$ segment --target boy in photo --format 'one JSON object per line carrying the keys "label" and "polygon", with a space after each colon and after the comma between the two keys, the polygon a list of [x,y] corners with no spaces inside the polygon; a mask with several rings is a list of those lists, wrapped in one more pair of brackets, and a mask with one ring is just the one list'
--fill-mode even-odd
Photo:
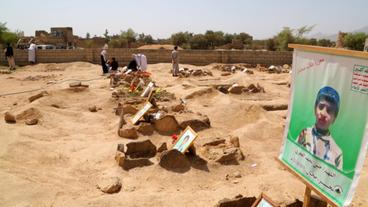
{"label": "boy in photo", "polygon": [[342,170],[343,162],[343,154],[341,149],[336,143],[331,135],[329,128],[335,121],[339,111],[340,100],[338,92],[331,87],[327,86],[320,89],[317,95],[315,103],[315,113],[316,121],[314,126],[309,128],[303,129],[297,138],[297,142],[302,145],[310,152],[314,155],[323,160],[333,165],[340,170]]}

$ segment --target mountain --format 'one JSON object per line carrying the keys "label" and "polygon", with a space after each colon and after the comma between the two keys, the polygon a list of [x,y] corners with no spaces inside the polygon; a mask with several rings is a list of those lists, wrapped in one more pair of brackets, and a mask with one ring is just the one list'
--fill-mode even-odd
{"label": "mountain", "polygon": [[[323,39],[328,39],[332,41],[336,41],[337,39],[338,34],[324,34],[320,32],[309,36],[308,37],[308,38]],[[365,26],[356,30],[350,31],[342,31],[345,32],[353,32],[351,33],[361,32],[368,33],[368,25],[366,26]]]}
{"label": "mountain", "polygon": [[366,26],[361,28],[357,30],[354,30],[353,33],[357,32],[361,32],[368,33],[368,25]]}

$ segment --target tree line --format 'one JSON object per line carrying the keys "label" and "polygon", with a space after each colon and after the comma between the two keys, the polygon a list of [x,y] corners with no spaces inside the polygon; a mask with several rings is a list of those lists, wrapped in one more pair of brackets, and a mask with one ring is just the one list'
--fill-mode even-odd
{"label": "tree line", "polygon": [[[334,47],[336,42],[326,39],[318,39],[304,37],[305,35],[311,31],[314,26],[305,26],[295,29],[285,27],[273,37],[265,40],[254,40],[250,34],[244,32],[231,34],[220,31],[207,30],[204,34],[197,34],[186,31],[174,33],[169,38],[163,39],[154,39],[151,35],[142,33],[138,34],[131,28],[114,35],[110,35],[107,28],[102,36],[109,45],[114,48],[132,48],[147,44],[170,44],[177,45],[185,49],[200,49],[204,50],[211,49],[238,49],[259,50],[263,49],[273,51],[285,51],[290,50],[287,45],[291,43],[322,46],[327,47]],[[363,51],[365,39],[368,38],[368,34],[364,33],[348,33],[343,40],[343,46],[349,49]],[[15,45],[19,39],[23,37],[24,33],[21,31],[11,31],[6,27],[6,23],[0,23],[0,45],[5,46],[7,42]],[[87,33],[85,39],[92,41],[90,33]]]}
{"label": "tree line", "polygon": [[[236,49],[261,50],[263,49],[271,51],[286,51],[291,50],[288,46],[290,43],[329,47],[335,47],[335,42],[328,39],[318,39],[305,37],[306,34],[313,30],[314,25],[312,26],[305,26],[295,29],[289,27],[285,27],[273,37],[265,40],[254,40],[252,36],[244,32],[231,34],[220,31],[207,30],[204,34],[197,34],[186,31],[172,34],[170,38],[164,39],[153,39],[151,35],[147,35],[143,33],[139,34],[135,33],[133,29],[130,28],[125,31],[121,31],[119,35],[108,36],[108,30],[105,30],[104,36],[111,47],[127,47],[129,48],[146,44],[171,44],[176,45],[185,49],[200,49],[204,50],[213,49]],[[368,34],[359,32],[361,33],[347,33],[343,40],[343,47],[353,50],[363,51],[365,39],[368,38]]]}

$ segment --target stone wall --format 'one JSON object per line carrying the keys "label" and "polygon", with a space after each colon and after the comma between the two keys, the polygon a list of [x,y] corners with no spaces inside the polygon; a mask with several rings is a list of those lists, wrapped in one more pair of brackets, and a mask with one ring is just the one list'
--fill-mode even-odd
{"label": "stone wall", "polygon": [[[202,50],[179,50],[180,63],[196,65],[206,65],[212,63],[238,63],[261,64],[266,66],[273,65],[291,64],[292,60],[292,52],[288,51],[240,51],[226,50],[222,51]],[[38,63],[58,63],[79,61],[83,61],[100,64],[100,49],[82,49],[80,50],[38,50],[36,55]],[[171,63],[171,50],[149,50],[127,49],[120,49],[108,49],[109,57],[115,57],[121,65],[127,64],[132,59],[131,55],[134,53],[142,53],[146,55],[149,64],[160,63]],[[27,50],[15,50],[15,60],[17,65],[24,65],[28,64],[28,55]],[[1,64],[7,64],[3,53],[0,53]]]}

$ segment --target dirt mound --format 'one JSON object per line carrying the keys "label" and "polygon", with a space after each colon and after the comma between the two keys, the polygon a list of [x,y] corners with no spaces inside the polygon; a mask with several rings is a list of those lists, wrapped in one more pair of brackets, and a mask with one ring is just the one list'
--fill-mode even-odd
{"label": "dirt mound", "polygon": [[16,119],[18,120],[35,119],[40,119],[42,116],[41,112],[36,108],[30,108],[28,109],[27,109],[20,113],[16,115]]}

